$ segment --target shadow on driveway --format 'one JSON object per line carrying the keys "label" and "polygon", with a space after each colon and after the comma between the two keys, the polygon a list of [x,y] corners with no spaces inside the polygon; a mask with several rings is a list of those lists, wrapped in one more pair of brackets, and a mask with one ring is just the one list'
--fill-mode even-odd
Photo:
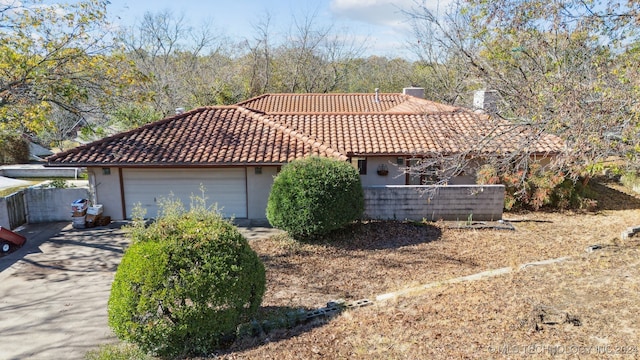
{"label": "shadow on driveway", "polygon": [[21,248],[0,259],[0,333],[3,339],[3,345],[0,349],[0,359],[82,359],[87,351],[94,349],[101,344],[117,341],[107,325],[107,303],[114,274],[128,242],[121,229],[121,223],[113,223],[109,226],[89,229],[73,229],[69,222],[62,223],[30,224],[17,232],[27,237],[27,243]]}

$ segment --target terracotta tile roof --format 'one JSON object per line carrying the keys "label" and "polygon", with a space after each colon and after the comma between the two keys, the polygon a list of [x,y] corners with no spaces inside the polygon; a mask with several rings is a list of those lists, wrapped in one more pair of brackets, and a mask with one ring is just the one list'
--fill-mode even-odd
{"label": "terracotta tile roof", "polygon": [[564,143],[555,136],[534,133],[532,129],[495,121],[464,109],[432,102],[400,94],[379,94],[379,102],[371,101],[376,94],[268,94],[241,103],[235,106],[201,108],[116,135],[49,157],[48,166],[219,166],[261,164],[279,164],[313,154],[344,159],[352,155],[428,155],[436,153],[483,152],[506,152],[526,150],[537,153],[560,152]]}
{"label": "terracotta tile roof", "polygon": [[253,98],[237,104],[251,110],[268,114],[284,114],[323,113],[376,113],[391,112],[422,113],[426,112],[453,111],[455,107],[437,103],[407,95],[395,93],[385,93],[377,95],[373,93],[354,93],[350,94],[267,94]]}
{"label": "terracotta tile roof", "polygon": [[283,163],[312,154],[345,158],[325,146],[292,131],[274,127],[245,110],[233,106],[229,107],[207,107],[198,109],[153,123],[57,154],[47,159],[50,166],[98,166],[102,165],[123,166],[160,166],[170,164],[176,166],[213,166],[217,165]]}
{"label": "terracotta tile roof", "polygon": [[506,152],[517,151],[528,145],[534,153],[557,152],[563,144],[558,137],[536,134],[524,127],[520,127],[501,122],[497,123],[484,119],[469,111],[459,109],[454,111],[426,114],[389,113],[379,114],[287,114],[271,115],[275,122],[304,134],[344,154],[365,155],[423,155],[439,153],[449,154],[467,151],[472,152]]}

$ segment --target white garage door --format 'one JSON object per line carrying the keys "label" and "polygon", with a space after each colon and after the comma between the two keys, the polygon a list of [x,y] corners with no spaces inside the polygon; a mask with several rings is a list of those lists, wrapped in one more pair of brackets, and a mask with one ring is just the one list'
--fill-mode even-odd
{"label": "white garage door", "polygon": [[147,218],[157,217],[159,200],[163,198],[168,198],[170,193],[181,200],[187,210],[190,206],[192,195],[202,197],[201,184],[205,189],[205,194],[207,207],[217,203],[225,217],[246,218],[247,214],[246,177],[244,168],[218,168],[214,169],[123,169],[124,194],[126,207],[126,217],[131,218],[134,206],[139,203],[145,209]]}

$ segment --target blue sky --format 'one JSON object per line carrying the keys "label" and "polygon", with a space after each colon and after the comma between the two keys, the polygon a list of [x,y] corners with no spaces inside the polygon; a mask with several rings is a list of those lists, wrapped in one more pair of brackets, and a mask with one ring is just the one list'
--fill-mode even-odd
{"label": "blue sky", "polygon": [[[128,26],[132,25],[147,11],[154,13],[169,10],[177,15],[181,15],[195,27],[209,21],[213,29],[226,35],[235,40],[252,39],[254,32],[253,25],[259,23],[266,12],[271,13],[271,23],[276,34],[283,34],[287,32],[294,18],[303,19],[314,13],[319,26],[333,26],[334,31],[340,34],[350,34],[355,36],[368,47],[365,55],[375,55],[392,57],[401,56],[408,56],[404,49],[405,42],[410,40],[410,28],[405,16],[401,13],[401,9],[409,9],[415,5],[415,0],[274,0],[268,1],[249,0],[111,0],[107,8],[112,21]],[[429,6],[437,6],[437,0],[426,0]]]}

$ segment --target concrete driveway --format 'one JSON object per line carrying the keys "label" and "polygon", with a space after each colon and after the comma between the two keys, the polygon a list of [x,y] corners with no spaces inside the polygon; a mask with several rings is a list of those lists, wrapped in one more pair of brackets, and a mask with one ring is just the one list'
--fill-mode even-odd
{"label": "concrete driveway", "polygon": [[116,341],[107,324],[107,304],[111,283],[124,249],[128,243],[118,223],[105,227],[89,229],[73,229],[68,222],[29,225],[19,232],[27,237],[27,243],[17,251],[0,258],[0,332],[2,339],[0,350],[0,359],[82,359],[87,351],[95,349],[101,344]]}
{"label": "concrete driveway", "polygon": [[[87,351],[96,349],[102,344],[117,341],[107,324],[107,304],[113,277],[128,241],[120,228],[124,223],[113,223],[109,226],[89,229],[73,229],[68,221],[63,223],[31,224],[18,232],[27,237],[27,242],[21,249],[0,258],[0,359],[82,359]],[[242,226],[238,229],[250,240],[269,236],[280,231],[271,228]]]}

